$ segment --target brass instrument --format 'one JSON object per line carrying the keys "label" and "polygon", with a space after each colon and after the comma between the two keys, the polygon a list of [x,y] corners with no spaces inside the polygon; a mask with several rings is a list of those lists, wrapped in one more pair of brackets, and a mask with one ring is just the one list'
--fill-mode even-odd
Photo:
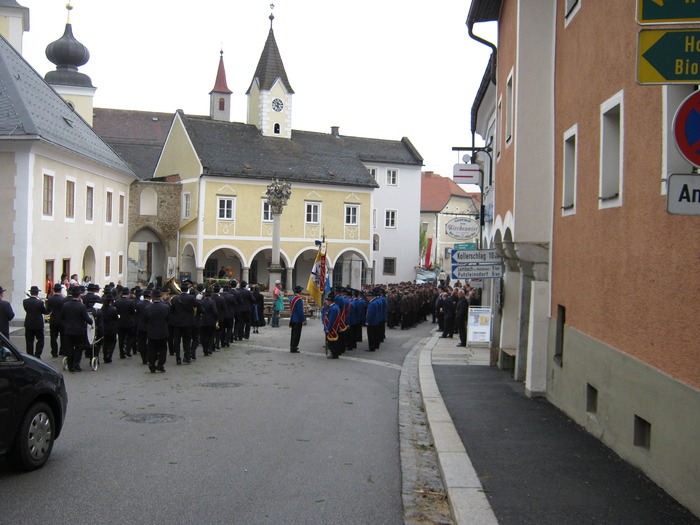
{"label": "brass instrument", "polygon": [[164,287],[168,290],[171,295],[178,295],[182,294],[181,286],[178,280],[174,277],[169,279],[164,283]]}

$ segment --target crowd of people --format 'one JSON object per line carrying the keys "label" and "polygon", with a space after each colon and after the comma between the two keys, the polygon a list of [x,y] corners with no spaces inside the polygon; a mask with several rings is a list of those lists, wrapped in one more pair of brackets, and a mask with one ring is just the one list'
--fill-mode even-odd
{"label": "crowd of people", "polygon": [[[215,286],[184,282],[179,294],[168,288],[159,289],[152,285],[131,288],[110,284],[101,291],[100,286],[85,279],[81,284],[74,275],[69,282],[56,283],[47,299],[39,298],[40,289],[33,285],[24,301],[26,353],[41,358],[44,346],[44,316],[49,316],[49,342],[52,357],[65,356],[69,372],[80,372],[82,356],[92,357],[102,355],[102,363],[111,363],[117,351],[120,359],[139,357],[152,373],[163,373],[168,353],[179,366],[196,362],[198,348],[206,356],[237,341],[246,340],[266,323],[264,297],[258,287],[234,280],[220,282]],[[404,282],[390,285],[364,286],[361,290],[338,287],[326,294],[321,313],[329,359],[336,359],[346,351],[356,350],[366,329],[367,352],[377,351],[384,340],[386,329],[409,329],[431,316],[444,338],[459,334],[460,342],[457,346],[466,346],[466,326],[468,307],[480,304],[480,289],[457,283],[452,287],[443,282],[438,284]],[[297,286],[289,300],[290,352],[298,354],[302,328],[306,323],[304,303],[300,295],[303,288]],[[9,337],[9,321],[15,316],[10,303],[2,299],[3,290],[0,286],[0,331]],[[272,327],[279,327],[279,315],[284,307],[281,283],[277,281],[273,290]]]}

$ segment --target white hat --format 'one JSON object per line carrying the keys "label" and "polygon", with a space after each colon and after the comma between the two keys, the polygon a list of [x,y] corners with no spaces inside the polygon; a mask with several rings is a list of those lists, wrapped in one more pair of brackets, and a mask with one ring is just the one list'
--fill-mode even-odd
{"label": "white hat", "polygon": [[281,284],[281,281],[280,280],[276,280],[275,283],[276,284]]}

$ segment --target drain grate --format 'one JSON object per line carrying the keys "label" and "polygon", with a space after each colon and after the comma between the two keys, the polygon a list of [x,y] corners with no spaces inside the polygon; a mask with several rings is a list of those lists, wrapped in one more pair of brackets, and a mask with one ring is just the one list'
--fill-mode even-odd
{"label": "drain grate", "polygon": [[169,423],[185,419],[180,416],[169,414],[153,413],[151,414],[144,414],[126,415],[121,418],[129,422],[140,423]]}
{"label": "drain grate", "polygon": [[202,383],[196,386],[211,388],[234,388],[239,387],[244,385],[238,382],[227,382],[223,381],[221,382],[210,382]]}

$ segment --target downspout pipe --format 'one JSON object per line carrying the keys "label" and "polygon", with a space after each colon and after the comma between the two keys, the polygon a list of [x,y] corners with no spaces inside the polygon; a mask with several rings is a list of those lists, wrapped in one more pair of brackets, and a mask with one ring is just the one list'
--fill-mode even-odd
{"label": "downspout pipe", "polygon": [[491,72],[492,81],[495,83],[496,77],[497,55],[497,46],[493,43],[486,40],[473,33],[474,19],[471,17],[469,17],[466,22],[467,27],[469,36],[474,40],[478,42],[491,48],[493,57]]}

